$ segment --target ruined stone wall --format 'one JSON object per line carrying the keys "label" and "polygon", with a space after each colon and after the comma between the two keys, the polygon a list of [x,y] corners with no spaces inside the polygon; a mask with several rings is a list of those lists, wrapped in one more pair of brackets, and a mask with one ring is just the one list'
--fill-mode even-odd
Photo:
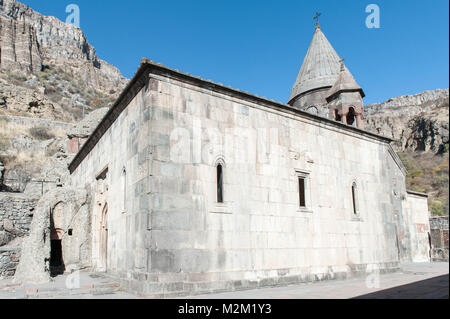
{"label": "ruined stone wall", "polygon": [[[126,287],[144,294],[167,293],[178,291],[205,291],[334,278],[378,269],[389,271],[397,268],[399,259],[410,259],[410,244],[409,219],[402,214],[406,198],[405,177],[390,147],[383,141],[354,132],[339,126],[281,111],[152,74],[150,83],[138,94],[73,173],[71,179],[72,185],[83,185],[96,192],[96,177],[108,166],[108,272],[123,277]],[[219,162],[224,166],[224,203],[216,203],[216,166]],[[307,178],[307,208],[299,208],[299,178],[303,173]],[[353,214],[352,183],[357,184],[357,214]],[[214,146],[217,141],[225,142],[225,148]],[[93,231],[100,223],[93,221]],[[99,210],[92,212],[93,216],[99,216]]]}
{"label": "ruined stone wall", "polygon": [[47,119],[27,117],[0,115],[0,119],[3,119],[12,124],[33,127],[42,127],[55,130],[60,129],[65,130],[69,130],[74,125],[73,123],[61,122]]}
{"label": "ruined stone wall", "polygon": [[430,219],[431,237],[431,241],[432,249],[431,253],[433,261],[449,261],[449,216],[444,217],[434,217]]}
{"label": "ruined stone wall", "polygon": [[37,199],[31,199],[20,194],[0,193],[0,278],[13,277],[20,258],[21,247],[20,246],[22,238],[29,234],[30,226],[33,216],[33,212],[37,202]]}
{"label": "ruined stone wall", "polygon": [[43,283],[50,281],[51,240],[61,240],[63,269],[67,271],[85,269],[90,267],[91,263],[90,255],[91,251],[89,207],[90,200],[86,190],[59,187],[44,194],[37,203],[29,233],[24,239],[21,246],[21,257],[14,278],[14,282],[23,284],[30,283]]}
{"label": "ruined stone wall", "polygon": [[28,232],[33,215],[33,211],[37,203],[37,199],[31,199],[20,194],[0,193],[0,234],[7,233],[10,240],[7,242],[0,242],[0,246],[6,245],[10,241],[17,237],[22,237],[29,233]]}
{"label": "ruined stone wall", "polygon": [[0,279],[9,278],[13,277],[16,271],[17,266],[19,262],[20,256],[20,248],[10,248],[0,247]]}

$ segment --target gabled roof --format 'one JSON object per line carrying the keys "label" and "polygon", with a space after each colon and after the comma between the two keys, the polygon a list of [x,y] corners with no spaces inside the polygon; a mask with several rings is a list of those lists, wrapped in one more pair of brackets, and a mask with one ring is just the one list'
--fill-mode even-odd
{"label": "gabled roof", "polygon": [[292,100],[301,94],[316,89],[327,87],[332,87],[335,83],[340,72],[340,59],[338,55],[327,39],[319,26],[317,26],[311,43],[290,96],[290,102]]}

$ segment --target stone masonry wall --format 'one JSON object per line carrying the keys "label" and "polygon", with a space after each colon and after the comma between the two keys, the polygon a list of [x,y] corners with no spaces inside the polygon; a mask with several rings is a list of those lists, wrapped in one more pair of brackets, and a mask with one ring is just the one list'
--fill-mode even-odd
{"label": "stone masonry wall", "polygon": [[22,237],[28,233],[33,214],[34,209],[38,200],[28,198],[19,194],[0,193],[0,231],[4,232],[8,232],[15,237]]}
{"label": "stone masonry wall", "polygon": [[20,194],[0,193],[0,278],[13,276],[20,257],[20,249],[17,240],[25,236],[29,233],[31,223],[33,216],[33,212],[38,200],[37,199],[29,198]]}
{"label": "stone masonry wall", "polygon": [[14,124],[33,127],[33,126],[38,127],[44,127],[50,129],[59,129],[68,130],[73,127],[73,123],[62,122],[46,119],[26,117],[4,115],[0,115],[0,119],[3,119],[9,122]]}
{"label": "stone masonry wall", "polygon": [[[375,270],[386,271],[397,269],[399,261],[411,259],[409,221],[402,213],[406,200],[405,177],[387,142],[324,121],[314,120],[152,74],[149,84],[138,93],[71,175],[72,186],[88,188],[96,192],[99,176],[107,169],[108,208],[107,271],[127,281],[126,288],[147,295],[184,291],[208,291],[246,286],[255,282],[259,286],[270,284],[327,279]],[[224,203],[216,203],[216,167],[218,163],[224,163]],[[299,207],[298,176],[307,176],[307,207]],[[92,233],[101,231],[101,209],[92,210]],[[355,215],[352,203],[352,183],[357,184],[357,211]],[[222,138],[231,147],[227,150],[215,147],[215,141]],[[99,250],[95,240],[93,246],[94,265]]]}
{"label": "stone masonry wall", "polygon": [[0,247],[0,279],[13,277],[20,259],[20,248],[6,248]]}
{"label": "stone masonry wall", "polygon": [[431,253],[433,261],[449,261],[449,216],[444,217],[434,217],[430,219],[431,235],[431,241],[432,249]]}

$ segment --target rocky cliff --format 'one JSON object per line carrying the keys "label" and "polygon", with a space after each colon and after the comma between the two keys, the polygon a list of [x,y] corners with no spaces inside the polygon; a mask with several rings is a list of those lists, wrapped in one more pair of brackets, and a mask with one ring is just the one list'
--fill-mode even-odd
{"label": "rocky cliff", "polygon": [[0,0],[0,113],[12,115],[20,115],[74,121],[81,119],[84,112],[108,105],[115,99],[125,85],[127,81],[115,67],[100,59],[97,55],[94,47],[87,41],[86,37],[80,28],[64,23],[56,18],[44,16],[25,5],[15,0]]}
{"label": "rocky cliff", "polygon": [[407,150],[439,153],[443,153],[448,146],[449,142],[449,89],[439,89],[421,93],[416,95],[396,97],[382,103],[370,105],[365,107],[365,113],[367,121],[367,129],[374,132],[384,135],[398,141],[395,145],[397,151],[403,151]]}
{"label": "rocky cliff", "polygon": [[407,179],[407,187],[412,190],[429,194],[429,207],[433,215],[444,215],[449,214],[449,89],[439,89],[414,95],[403,96],[390,99],[386,102],[367,106],[365,110],[368,130],[390,137],[397,141],[394,147],[408,170]]}

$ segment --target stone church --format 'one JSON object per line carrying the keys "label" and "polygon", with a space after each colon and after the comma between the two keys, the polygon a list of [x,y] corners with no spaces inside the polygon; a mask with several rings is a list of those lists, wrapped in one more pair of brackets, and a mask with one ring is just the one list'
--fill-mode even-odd
{"label": "stone church", "polygon": [[17,280],[26,280],[32,266],[34,275],[43,269],[50,271],[52,267],[74,265],[79,268],[106,273],[121,280],[123,287],[146,296],[167,296],[258,287],[347,277],[397,270],[402,261],[429,261],[429,227],[426,195],[407,191],[405,184],[406,170],[391,146],[392,140],[364,130],[363,98],[364,92],[333,48],[318,25],[287,104],[283,104],[168,68],[144,59],[135,75],[89,139],[72,145],[82,144],[70,166],[70,177],[65,186],[47,194],[38,206],[32,226],[36,230],[24,246],[24,254],[16,275]]}

